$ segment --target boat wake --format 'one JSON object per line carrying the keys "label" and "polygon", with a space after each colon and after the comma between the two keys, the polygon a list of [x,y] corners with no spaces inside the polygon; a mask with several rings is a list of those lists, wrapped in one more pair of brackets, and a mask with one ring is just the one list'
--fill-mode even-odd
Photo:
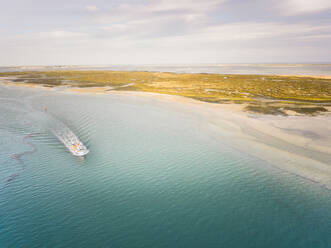
{"label": "boat wake", "polygon": [[[53,147],[57,147],[63,150],[63,145],[75,156],[84,157],[89,151],[83,143],[68,126],[62,122],[61,118],[40,109],[40,105],[39,101],[40,93],[35,93],[24,90],[11,89],[3,85],[0,80],[0,137],[0,148],[4,155],[0,157],[0,167],[1,177],[0,181],[4,180],[0,187],[0,192],[21,176],[26,167],[25,160],[31,156],[38,152],[38,143],[43,143]],[[83,136],[84,141],[88,142],[89,135],[85,130],[87,119],[86,115],[82,121],[76,118],[73,126],[77,126],[80,128],[76,132]],[[3,161],[2,158],[6,157],[5,153],[9,153],[7,159]]]}
{"label": "boat wake", "polygon": [[58,138],[71,153],[75,156],[85,156],[89,151],[87,148],[77,136],[63,123],[59,120],[54,117],[47,114],[47,125],[50,129],[50,130],[54,135],[54,136]]}

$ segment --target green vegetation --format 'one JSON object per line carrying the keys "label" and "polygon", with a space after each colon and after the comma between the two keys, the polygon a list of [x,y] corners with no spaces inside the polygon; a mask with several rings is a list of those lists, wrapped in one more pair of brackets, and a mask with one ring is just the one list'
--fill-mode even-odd
{"label": "green vegetation", "polygon": [[277,103],[263,102],[254,102],[254,103],[247,105],[244,109],[249,112],[274,115],[280,115],[287,116],[288,114],[288,110],[294,112],[298,114],[310,115],[314,115],[319,114],[323,112],[327,112],[328,110],[324,107],[318,106],[306,105],[300,106],[301,104]]}
{"label": "green vegetation", "polygon": [[271,106],[264,104],[258,104],[260,105],[254,104],[252,104],[245,107],[245,109],[246,111],[258,113],[264,114],[277,115],[288,115],[279,107],[275,106]]}
{"label": "green vegetation", "polygon": [[249,75],[194,74],[185,74],[145,72],[105,71],[39,71],[37,72],[20,72],[0,73],[0,77],[9,77],[15,82],[21,82],[35,84],[39,84],[51,87],[65,85],[75,87],[108,87],[108,90],[154,92],[163,94],[178,95],[208,102],[217,103],[235,102],[236,103],[247,103],[246,111],[257,112],[267,114],[286,114],[287,109],[288,110],[303,114],[313,114],[328,111],[325,107],[331,105],[331,79],[310,77]]}
{"label": "green vegetation", "polygon": [[305,114],[313,114],[323,112],[327,112],[327,109],[323,107],[293,107],[288,106],[284,107],[284,109],[294,111],[298,113]]}

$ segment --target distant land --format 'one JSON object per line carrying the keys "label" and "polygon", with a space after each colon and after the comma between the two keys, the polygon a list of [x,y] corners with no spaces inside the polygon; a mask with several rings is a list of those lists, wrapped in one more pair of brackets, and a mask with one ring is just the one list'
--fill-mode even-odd
{"label": "distant land", "polygon": [[272,63],[243,63],[231,64],[219,63],[217,64],[156,64],[136,65],[132,64],[114,65],[60,65],[38,66],[39,65],[31,66],[12,66],[0,67],[0,72],[17,71],[30,71],[65,70],[100,70],[123,71],[140,71],[161,72],[184,73],[202,73],[225,74],[248,74],[271,75],[303,75],[326,76],[331,76],[331,63],[295,63],[291,64],[287,63],[280,64]]}
{"label": "distant land", "polygon": [[[130,71],[90,70],[44,70],[26,71],[22,70],[23,71],[5,72],[0,73],[0,78],[4,79],[7,83],[24,86],[39,85],[45,87],[60,87],[83,88],[90,92],[135,91],[174,95],[186,97],[206,102],[217,103],[233,103],[242,104],[244,110],[257,113],[279,115],[312,115],[329,113],[331,110],[331,76],[275,75],[253,75],[231,74],[196,73],[176,73],[164,72]],[[62,67],[72,69],[73,67]],[[44,69],[49,67],[40,67]]]}

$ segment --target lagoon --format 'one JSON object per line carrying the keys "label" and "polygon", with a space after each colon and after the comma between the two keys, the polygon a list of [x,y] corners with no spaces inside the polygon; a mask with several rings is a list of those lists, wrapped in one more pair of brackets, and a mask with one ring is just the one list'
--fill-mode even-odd
{"label": "lagoon", "polygon": [[[299,176],[276,168],[272,164],[250,152],[250,148],[240,144],[231,133],[234,129],[224,121],[216,130],[200,112],[178,102],[172,102],[132,95],[104,95],[82,94],[58,90],[46,90],[12,87],[1,85],[0,90],[0,181],[0,247],[292,247],[331,247],[331,191]],[[72,156],[61,143],[52,135],[44,121],[45,115],[41,110],[47,104],[47,114],[67,125],[88,147],[90,152],[84,160]],[[20,157],[21,163],[13,156],[29,151]]]}

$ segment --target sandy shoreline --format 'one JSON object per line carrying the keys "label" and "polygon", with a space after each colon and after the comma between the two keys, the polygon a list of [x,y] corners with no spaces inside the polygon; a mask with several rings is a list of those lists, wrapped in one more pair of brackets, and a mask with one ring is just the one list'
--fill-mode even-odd
{"label": "sandy shoreline", "polygon": [[310,78],[325,79],[331,79],[331,76],[319,75],[297,75],[293,74],[295,75],[278,75],[276,76],[291,77],[297,77],[306,78]]}
{"label": "sandy shoreline", "polygon": [[[72,94],[100,94],[105,95],[109,94],[128,97],[136,97],[171,103],[179,104],[191,112],[200,116],[211,129],[216,133],[224,133],[225,129],[227,136],[231,138],[235,147],[261,159],[266,161],[276,167],[324,186],[331,190],[331,115],[319,116],[293,116],[289,117],[252,114],[242,111],[244,106],[237,104],[216,104],[198,101],[180,96],[141,92],[129,91],[107,91],[101,87],[93,88],[67,88],[60,92]],[[54,88],[13,83],[6,82],[6,85],[11,86],[28,87],[58,91]]]}

